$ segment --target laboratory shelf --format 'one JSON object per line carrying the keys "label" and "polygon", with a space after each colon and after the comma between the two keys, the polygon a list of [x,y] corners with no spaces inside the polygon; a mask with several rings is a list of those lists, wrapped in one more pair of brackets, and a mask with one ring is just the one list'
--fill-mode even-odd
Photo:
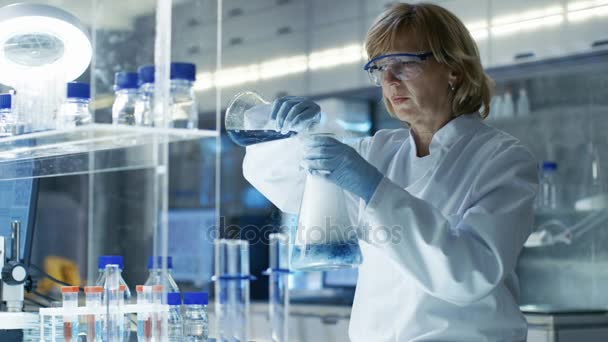
{"label": "laboratory shelf", "polygon": [[166,143],[217,137],[217,130],[201,130],[143,127],[103,124],[93,124],[62,130],[51,130],[0,138],[0,181],[100,172],[150,168],[158,164],[158,148]]}

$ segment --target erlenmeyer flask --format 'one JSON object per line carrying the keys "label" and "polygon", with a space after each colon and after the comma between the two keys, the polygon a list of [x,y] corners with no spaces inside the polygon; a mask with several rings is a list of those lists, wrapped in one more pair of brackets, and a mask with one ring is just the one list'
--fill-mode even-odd
{"label": "erlenmeyer flask", "polygon": [[351,225],[347,212],[344,190],[322,177],[310,173],[307,177],[299,217],[296,238],[292,253],[292,269],[303,271],[314,271],[356,267],[362,262],[362,258],[355,227]]}
{"label": "erlenmeyer flask", "polygon": [[235,143],[242,146],[246,146],[259,143],[287,138],[295,134],[295,131],[290,131],[284,134],[276,130],[276,123],[271,117],[271,104],[256,93],[251,91],[246,91],[238,94],[232,99],[227,108],[225,119],[225,124],[228,134]]}

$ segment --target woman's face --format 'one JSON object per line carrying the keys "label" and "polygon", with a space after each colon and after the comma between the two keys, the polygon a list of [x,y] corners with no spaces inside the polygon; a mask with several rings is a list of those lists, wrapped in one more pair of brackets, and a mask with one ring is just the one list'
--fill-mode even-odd
{"label": "woman's face", "polygon": [[[446,122],[451,116],[451,103],[450,84],[455,84],[456,78],[446,66],[437,62],[432,56],[422,62],[422,72],[412,79],[400,80],[393,75],[390,71],[386,71],[382,84],[383,95],[391,103],[395,117],[413,126],[424,126],[437,121]],[[421,53],[429,51],[418,44],[415,35],[409,34],[404,37],[395,48],[395,50],[386,53]]]}

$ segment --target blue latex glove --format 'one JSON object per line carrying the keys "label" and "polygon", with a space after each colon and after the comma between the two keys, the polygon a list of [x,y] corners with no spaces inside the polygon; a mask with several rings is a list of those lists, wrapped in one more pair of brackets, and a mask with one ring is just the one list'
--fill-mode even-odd
{"label": "blue latex glove", "polygon": [[346,190],[358,196],[368,203],[383,177],[382,173],[358,154],[356,150],[349,146],[327,135],[313,135],[305,139],[305,144],[306,148],[304,157],[301,165],[314,174],[325,178]]}
{"label": "blue latex glove", "polygon": [[320,121],[320,106],[313,101],[303,97],[288,96],[277,99],[273,102],[271,112],[271,119],[276,119],[276,130],[281,132],[282,134],[286,134],[291,130],[301,127],[308,127]]}

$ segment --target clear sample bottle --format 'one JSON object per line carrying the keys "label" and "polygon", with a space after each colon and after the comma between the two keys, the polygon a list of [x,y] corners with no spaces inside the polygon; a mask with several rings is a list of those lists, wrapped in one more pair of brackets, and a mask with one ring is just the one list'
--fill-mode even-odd
{"label": "clear sample bottle", "polygon": [[174,128],[198,129],[198,108],[193,85],[196,78],[196,68],[194,64],[190,63],[181,63],[175,62],[170,64],[170,77],[171,81],[170,86],[170,116],[168,126]]}
{"label": "clear sample bottle", "polygon": [[526,89],[522,86],[519,90],[519,92],[518,99],[516,105],[516,112],[518,116],[524,116],[529,114],[530,112],[530,104]]}
{"label": "clear sample bottle", "polygon": [[[204,292],[186,292],[184,295],[184,313],[183,317],[184,325],[184,337],[183,341],[190,342],[203,342],[207,341],[209,333],[209,323],[207,311],[208,299],[208,293]],[[218,341],[222,341],[220,338]]]}
{"label": "clear sample bottle", "polygon": [[88,83],[70,82],[67,85],[67,94],[66,99],[59,109],[57,115],[56,125],[57,129],[66,129],[88,124],[92,122],[92,116],[89,108],[90,98],[90,87]]}
{"label": "clear sample bottle", "polygon": [[0,94],[0,137],[12,136],[15,132],[16,117],[13,112],[12,103],[12,94],[8,93]]}
{"label": "clear sample bottle", "polygon": [[137,121],[135,114],[135,108],[138,97],[138,85],[139,77],[137,73],[131,72],[117,72],[115,75],[115,82],[114,86],[115,94],[115,100],[112,109],[112,121],[114,124],[131,125],[139,125],[142,123]]}
{"label": "clear sample bottle", "polygon": [[144,285],[148,286],[157,285],[166,285],[169,293],[174,292],[180,292],[179,288],[172,276],[173,265],[171,255],[165,258],[167,265],[166,279],[162,279],[162,266],[163,258],[160,256],[155,257],[151,256],[148,259],[148,263],[149,275]]}
{"label": "clear sample bottle", "polygon": [[556,179],[556,175],[558,164],[552,161],[543,161],[540,176],[537,209],[546,210],[556,209],[558,206],[558,189]]}
{"label": "clear sample bottle", "polygon": [[106,276],[105,269],[107,265],[111,265],[113,264],[118,265],[120,274],[120,285],[125,285],[124,297],[125,303],[130,303],[131,297],[131,292],[122,275],[122,271],[124,270],[124,262],[122,256],[114,255],[104,255],[98,257],[98,277],[94,285],[100,286],[104,286],[106,280]]}
{"label": "clear sample bottle", "polygon": [[181,294],[177,292],[172,292],[167,294],[167,304],[169,305],[168,322],[168,342],[183,342],[183,321],[181,311],[181,306],[182,302],[181,298]]}
{"label": "clear sample bottle", "polygon": [[154,126],[154,120],[153,110],[154,100],[154,94],[155,70],[154,65],[145,65],[138,68],[139,82],[139,95],[135,105],[134,113],[135,113],[136,122],[143,126]]}

